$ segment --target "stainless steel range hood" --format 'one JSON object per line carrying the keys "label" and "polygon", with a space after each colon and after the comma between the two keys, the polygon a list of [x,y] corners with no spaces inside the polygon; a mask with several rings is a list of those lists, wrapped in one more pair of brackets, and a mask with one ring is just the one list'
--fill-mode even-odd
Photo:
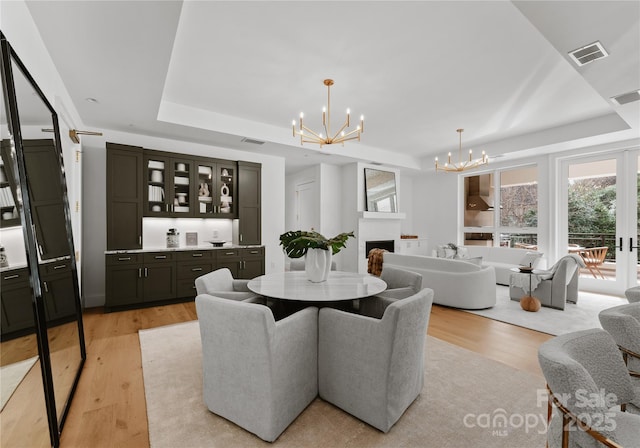
{"label": "stainless steel range hood", "polygon": [[472,176],[468,177],[468,192],[466,204],[466,210],[480,211],[493,210],[492,179],[492,174],[484,174],[486,175]]}

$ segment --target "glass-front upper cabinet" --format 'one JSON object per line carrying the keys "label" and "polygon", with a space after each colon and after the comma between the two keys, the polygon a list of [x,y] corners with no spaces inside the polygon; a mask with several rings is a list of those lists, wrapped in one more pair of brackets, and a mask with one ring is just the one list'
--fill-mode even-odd
{"label": "glass-front upper cabinet", "polygon": [[146,170],[147,190],[144,203],[144,216],[160,216],[179,217],[193,214],[192,193],[192,177],[194,163],[189,160],[165,157],[160,155],[156,155],[151,152],[144,157],[144,169]]}
{"label": "glass-front upper cabinet", "polygon": [[197,195],[197,207],[194,214],[199,217],[226,218],[233,218],[237,216],[236,207],[234,203],[234,197],[236,189],[236,176],[237,172],[235,163],[208,160],[208,161],[197,161],[197,183],[196,187]]}

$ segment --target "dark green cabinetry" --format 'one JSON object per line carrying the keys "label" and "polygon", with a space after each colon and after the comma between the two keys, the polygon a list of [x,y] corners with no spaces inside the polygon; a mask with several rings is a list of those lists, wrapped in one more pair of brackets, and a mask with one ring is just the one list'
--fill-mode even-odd
{"label": "dark green cabinetry", "polygon": [[[29,272],[27,268],[18,268],[3,271],[0,277],[1,281],[0,298],[2,339],[9,339],[35,332],[32,291],[29,281]],[[45,314],[47,325],[51,327],[75,320],[77,311],[71,265],[69,259],[47,263],[40,264],[40,274],[43,299],[45,306]]]}
{"label": "dark green cabinetry", "polygon": [[238,210],[239,226],[239,241],[241,245],[261,245],[261,165],[247,162],[238,162],[238,198],[239,206]]}
{"label": "dark green cabinetry", "polygon": [[137,306],[178,299],[192,299],[196,296],[195,279],[214,270],[225,267],[230,269],[234,277],[240,279],[250,279],[264,274],[264,247],[248,247],[244,248],[226,248],[205,250],[163,251],[155,252],[106,254],[106,301],[105,306],[107,310]]}
{"label": "dark green cabinetry", "polygon": [[38,248],[41,259],[50,259],[69,255],[69,244],[67,239],[59,236],[67,235],[64,196],[65,191],[60,174],[61,170],[59,156],[54,143],[50,138],[40,140],[23,140],[23,149],[26,167],[29,174],[27,181],[29,185],[31,210],[36,232]]}
{"label": "dark green cabinetry", "polygon": [[255,248],[236,248],[222,249],[218,250],[217,261],[217,269],[226,267],[230,270],[234,278],[241,279],[252,279],[265,273],[264,252],[264,247],[259,247]]}
{"label": "dark green cabinetry", "polygon": [[28,334],[28,328],[35,332],[34,315],[31,290],[29,282],[29,273],[27,268],[5,270],[1,275],[2,282],[0,292],[1,328],[3,341],[7,335],[23,331]]}
{"label": "dark green cabinetry", "polygon": [[107,309],[124,306],[142,304],[146,302],[154,302],[176,298],[177,290],[176,266],[173,252],[156,252],[140,254],[111,254],[106,256],[106,300],[105,305]]}
{"label": "dark green cabinetry", "polygon": [[16,206],[16,182],[13,174],[12,167],[15,166],[10,149],[10,143],[8,139],[4,139],[0,145],[0,228],[4,228],[20,226],[20,220],[19,213]]}
{"label": "dark green cabinetry", "polygon": [[195,297],[196,293],[195,286],[195,279],[200,276],[212,271],[216,266],[216,255],[217,251],[209,250],[201,251],[182,251],[176,253],[177,275],[177,297]]}
{"label": "dark green cabinetry", "polygon": [[142,170],[143,160],[142,148],[115,144],[107,143],[107,176],[106,183],[107,205],[107,250],[126,249],[142,249],[143,188]]}
{"label": "dark green cabinetry", "polygon": [[76,309],[75,294],[70,260],[50,263],[45,265],[41,265],[41,277],[47,322],[51,323],[53,322],[57,323],[75,320],[77,310]]}

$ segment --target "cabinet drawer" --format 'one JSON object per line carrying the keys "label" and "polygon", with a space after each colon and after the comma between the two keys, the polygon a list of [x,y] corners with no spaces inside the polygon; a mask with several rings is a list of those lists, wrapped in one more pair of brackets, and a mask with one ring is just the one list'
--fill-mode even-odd
{"label": "cabinet drawer", "polygon": [[186,263],[184,264],[178,264],[177,277],[180,280],[194,280],[194,279],[212,271],[213,269],[213,263]]}
{"label": "cabinet drawer", "polygon": [[186,261],[205,260],[209,261],[213,258],[214,254],[214,250],[203,250],[199,251],[185,251],[177,252],[177,261]]}
{"label": "cabinet drawer", "polygon": [[142,262],[142,255],[138,253],[122,253],[120,254],[112,254],[106,255],[106,264],[109,265],[137,264]]}
{"label": "cabinet drawer", "polygon": [[143,260],[145,264],[147,263],[162,262],[173,261],[175,258],[175,252],[168,251],[166,252],[159,252],[145,253],[143,256]]}
{"label": "cabinet drawer", "polygon": [[71,261],[62,261],[60,262],[49,263],[44,265],[44,275],[56,274],[68,271],[71,269]]}
{"label": "cabinet drawer", "polygon": [[3,290],[6,286],[24,284],[29,284],[29,270],[26,268],[21,268],[19,269],[14,269],[3,272],[0,278],[2,279],[2,286]]}
{"label": "cabinet drawer", "polygon": [[227,259],[239,258],[240,254],[240,249],[220,249],[218,250],[217,251],[217,259],[220,261]]}
{"label": "cabinet drawer", "polygon": [[241,249],[241,255],[244,257],[254,257],[252,256],[259,257],[264,256],[264,247],[257,247],[253,248],[245,248]]}

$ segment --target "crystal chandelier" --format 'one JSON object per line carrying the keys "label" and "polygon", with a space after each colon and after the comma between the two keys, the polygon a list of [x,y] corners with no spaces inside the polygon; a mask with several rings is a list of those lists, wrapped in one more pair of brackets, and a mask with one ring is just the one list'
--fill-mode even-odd
{"label": "crystal chandelier", "polygon": [[484,150],[482,152],[482,157],[473,161],[472,150],[469,150],[468,160],[462,160],[462,153],[461,142],[463,129],[458,129],[456,130],[459,134],[459,148],[458,163],[451,163],[451,152],[448,153],[448,161],[443,166],[439,164],[437,156],[435,159],[435,165],[436,171],[459,172],[469,170],[488,163],[489,159]]}
{"label": "crystal chandelier", "polygon": [[341,128],[332,136],[331,131],[330,88],[335,82],[331,79],[325,79],[323,83],[327,88],[327,106],[322,109],[322,124],[324,128],[324,133],[320,132],[318,134],[303,124],[304,113],[300,113],[299,129],[296,129],[296,120],[292,121],[293,137],[300,136],[300,143],[312,143],[319,144],[320,146],[340,143],[344,144],[345,141],[357,139],[359,141],[364,128],[364,117],[360,116],[360,123],[356,129],[346,132],[345,131],[350,125],[350,111],[348,108],[346,119]]}

